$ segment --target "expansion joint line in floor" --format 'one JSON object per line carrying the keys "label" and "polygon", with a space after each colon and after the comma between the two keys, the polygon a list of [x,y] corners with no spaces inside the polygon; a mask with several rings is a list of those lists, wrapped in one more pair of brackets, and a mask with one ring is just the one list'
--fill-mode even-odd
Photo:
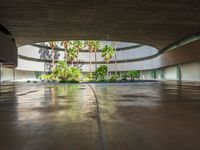
{"label": "expansion joint line in floor", "polygon": [[97,121],[99,132],[99,140],[100,148],[101,150],[105,150],[104,140],[102,126],[100,112],[98,99],[95,91],[92,85],[88,84],[88,85],[91,89],[95,98],[97,113]]}

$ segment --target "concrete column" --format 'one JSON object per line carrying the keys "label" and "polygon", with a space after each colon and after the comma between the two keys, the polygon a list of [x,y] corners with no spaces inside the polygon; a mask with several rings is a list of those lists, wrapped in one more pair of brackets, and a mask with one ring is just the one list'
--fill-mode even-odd
{"label": "concrete column", "polygon": [[15,72],[16,72],[15,68],[13,68],[13,80],[15,80]]}
{"label": "concrete column", "polygon": [[176,64],[177,74],[177,80],[180,81],[182,80],[181,65],[179,63],[177,66]]}
{"label": "concrete column", "polygon": [[163,81],[164,77],[164,69],[161,69],[161,78]]}
{"label": "concrete column", "polygon": [[2,63],[0,63],[0,84],[2,80]]}

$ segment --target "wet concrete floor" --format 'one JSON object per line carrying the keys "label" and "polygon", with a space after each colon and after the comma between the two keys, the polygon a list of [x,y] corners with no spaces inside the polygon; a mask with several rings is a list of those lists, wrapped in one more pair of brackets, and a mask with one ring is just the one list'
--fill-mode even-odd
{"label": "wet concrete floor", "polygon": [[180,150],[200,150],[200,86],[193,84],[186,84],[182,85],[168,82],[139,82],[137,83],[130,83],[86,84],[58,84],[24,83],[17,83],[1,84],[0,89],[0,150]]}

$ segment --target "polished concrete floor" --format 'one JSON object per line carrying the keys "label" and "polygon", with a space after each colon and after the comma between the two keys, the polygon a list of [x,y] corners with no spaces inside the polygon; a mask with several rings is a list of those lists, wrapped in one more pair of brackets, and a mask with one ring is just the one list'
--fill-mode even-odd
{"label": "polished concrete floor", "polygon": [[197,84],[186,84],[182,85],[168,82],[139,82],[137,83],[88,84],[52,84],[30,83],[5,83],[0,85],[0,150],[200,150],[200,86]]}

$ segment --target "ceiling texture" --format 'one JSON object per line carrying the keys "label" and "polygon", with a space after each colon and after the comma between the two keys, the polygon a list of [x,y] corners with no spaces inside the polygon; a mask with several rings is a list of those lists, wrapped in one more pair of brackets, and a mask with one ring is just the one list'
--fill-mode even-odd
{"label": "ceiling texture", "polygon": [[200,0],[123,0],[0,0],[0,24],[7,28],[16,40],[17,46],[21,46],[27,44],[55,40],[89,39],[123,41],[139,43],[150,45],[155,47],[160,50],[177,41],[194,34],[200,32]]}

